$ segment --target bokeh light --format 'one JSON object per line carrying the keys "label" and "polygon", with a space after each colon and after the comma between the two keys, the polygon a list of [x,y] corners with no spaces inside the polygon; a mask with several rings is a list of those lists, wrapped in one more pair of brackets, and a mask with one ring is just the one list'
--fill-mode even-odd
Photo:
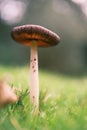
{"label": "bokeh light", "polygon": [[25,3],[27,2],[24,3],[23,1],[9,0],[10,1],[6,0],[2,0],[4,1],[1,1],[0,8],[1,19],[7,23],[9,24],[13,24],[17,23],[21,21],[25,13],[27,5]]}
{"label": "bokeh light", "polygon": [[82,4],[87,1],[85,0],[71,0],[74,2],[78,4]]}
{"label": "bokeh light", "polygon": [[87,17],[87,0],[73,0],[71,1],[79,5],[84,15]]}

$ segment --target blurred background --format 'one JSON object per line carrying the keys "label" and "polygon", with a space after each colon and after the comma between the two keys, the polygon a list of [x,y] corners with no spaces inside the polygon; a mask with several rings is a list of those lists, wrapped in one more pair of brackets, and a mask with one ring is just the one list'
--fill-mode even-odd
{"label": "blurred background", "polygon": [[40,69],[44,69],[56,72],[59,72],[67,74],[79,74],[86,73],[87,65],[87,0],[0,0],[0,65],[14,65],[12,66],[19,65],[24,65],[29,64],[30,52],[30,51],[29,47],[24,46],[13,41],[10,35],[12,28],[15,26],[26,24],[37,24],[45,27],[55,32],[60,36],[61,40],[61,41],[58,45],[58,46],[46,48],[39,48],[39,65]]}

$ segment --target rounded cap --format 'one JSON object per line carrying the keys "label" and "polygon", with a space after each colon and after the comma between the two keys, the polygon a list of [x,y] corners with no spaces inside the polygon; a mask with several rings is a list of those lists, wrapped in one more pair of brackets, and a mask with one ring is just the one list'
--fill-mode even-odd
{"label": "rounded cap", "polygon": [[37,45],[37,46],[41,47],[45,47],[57,45],[60,41],[60,37],[55,33],[41,26],[37,25],[22,25],[24,26],[20,26],[14,27],[11,33],[12,38],[16,41],[22,44],[29,46],[31,46],[31,44],[36,43]]}

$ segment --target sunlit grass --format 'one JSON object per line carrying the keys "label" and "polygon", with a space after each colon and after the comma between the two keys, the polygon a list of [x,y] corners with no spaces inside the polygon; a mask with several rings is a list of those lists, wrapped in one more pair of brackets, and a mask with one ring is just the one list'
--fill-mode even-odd
{"label": "sunlit grass", "polygon": [[20,98],[19,102],[13,105],[10,105],[5,108],[0,110],[0,130],[49,130],[87,130],[87,78],[86,76],[82,77],[72,77],[66,76],[59,74],[50,73],[45,71],[40,71],[39,75],[40,83],[40,108],[38,117],[33,117],[32,112],[29,101],[29,93],[27,89],[29,88],[29,68],[27,67],[6,67],[1,66],[0,69],[0,78],[4,78],[9,81],[9,85],[16,87],[19,91],[21,88],[21,92],[18,92]]}

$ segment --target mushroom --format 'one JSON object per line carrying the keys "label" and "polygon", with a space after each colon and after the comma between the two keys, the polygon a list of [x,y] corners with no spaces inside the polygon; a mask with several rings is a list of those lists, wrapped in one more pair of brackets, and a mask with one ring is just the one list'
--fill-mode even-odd
{"label": "mushroom", "polygon": [[51,31],[41,26],[37,25],[24,25],[20,26],[14,27],[11,33],[12,38],[17,42],[18,42],[24,45],[29,46],[31,47],[30,58],[30,100],[31,104],[33,104],[35,106],[39,107],[39,85],[38,70],[38,47],[48,47],[53,46],[58,44],[60,40],[60,37],[58,35]]}

